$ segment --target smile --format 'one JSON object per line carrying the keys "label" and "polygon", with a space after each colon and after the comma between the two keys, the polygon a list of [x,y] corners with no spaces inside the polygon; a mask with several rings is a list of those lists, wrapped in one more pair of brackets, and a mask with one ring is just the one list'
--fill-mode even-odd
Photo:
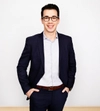
{"label": "smile", "polygon": [[47,25],[48,28],[52,29],[54,26],[55,25]]}

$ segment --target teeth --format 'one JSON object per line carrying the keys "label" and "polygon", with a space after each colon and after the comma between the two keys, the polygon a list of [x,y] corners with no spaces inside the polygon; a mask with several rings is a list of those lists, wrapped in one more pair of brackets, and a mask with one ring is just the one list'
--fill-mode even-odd
{"label": "teeth", "polygon": [[53,28],[53,26],[48,26],[49,28]]}

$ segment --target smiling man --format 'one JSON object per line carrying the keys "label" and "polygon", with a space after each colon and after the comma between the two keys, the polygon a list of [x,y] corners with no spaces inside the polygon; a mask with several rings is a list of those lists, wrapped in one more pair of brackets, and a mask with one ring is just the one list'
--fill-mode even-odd
{"label": "smiling man", "polygon": [[[60,21],[59,12],[60,14],[59,9],[57,5],[53,4],[48,4],[41,8],[41,21],[44,27],[44,28],[43,32],[26,38],[26,42],[25,47],[19,60],[17,68],[18,76],[19,81],[23,90],[24,94],[26,94],[27,98],[30,99],[30,111],[47,111],[45,110],[52,111],[62,111],[65,103],[68,96],[69,90],[70,92],[74,84],[75,79],[76,65],[75,55],[74,51],[71,37],[68,36],[57,32],[57,27]],[[27,73],[27,68],[30,61],[30,70],[28,75]]]}

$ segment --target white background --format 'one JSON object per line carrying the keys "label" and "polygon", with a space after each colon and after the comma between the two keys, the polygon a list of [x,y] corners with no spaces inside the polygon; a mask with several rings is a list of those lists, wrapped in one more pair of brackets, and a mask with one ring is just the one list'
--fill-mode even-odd
{"label": "white background", "polygon": [[59,32],[72,36],[75,51],[76,55],[77,65],[76,82],[75,82],[73,90],[69,93],[69,95],[68,99],[66,103],[66,106],[100,106],[100,0],[0,0],[0,106],[28,106],[29,102],[30,101],[26,101],[26,97],[23,93],[20,86],[17,78],[16,67],[20,56],[24,46],[26,37],[43,31],[43,27],[41,23],[40,16],[41,7],[48,3],[55,3],[59,6],[61,14],[60,15],[60,19],[61,19],[60,23],[58,27],[58,32]]}

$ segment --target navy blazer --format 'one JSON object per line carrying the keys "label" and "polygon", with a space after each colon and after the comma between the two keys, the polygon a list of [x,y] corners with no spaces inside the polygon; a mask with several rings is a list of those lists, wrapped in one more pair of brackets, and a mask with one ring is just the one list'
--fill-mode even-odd
{"label": "navy blazer", "polygon": [[[27,36],[26,41],[24,49],[18,63],[17,68],[18,78],[24,93],[26,94],[27,91],[31,88],[35,88],[38,82],[43,75],[45,71],[44,62],[44,56],[43,39],[43,31],[42,33],[34,35],[35,36],[28,37]],[[63,34],[58,33],[59,49],[59,77],[65,86],[69,88],[71,90],[74,84],[75,79],[76,65],[75,54],[74,52],[73,45],[71,37],[68,36]],[[28,65],[30,66],[29,70],[28,70],[29,72],[27,73],[27,69]],[[30,62],[30,65],[29,64]]]}

